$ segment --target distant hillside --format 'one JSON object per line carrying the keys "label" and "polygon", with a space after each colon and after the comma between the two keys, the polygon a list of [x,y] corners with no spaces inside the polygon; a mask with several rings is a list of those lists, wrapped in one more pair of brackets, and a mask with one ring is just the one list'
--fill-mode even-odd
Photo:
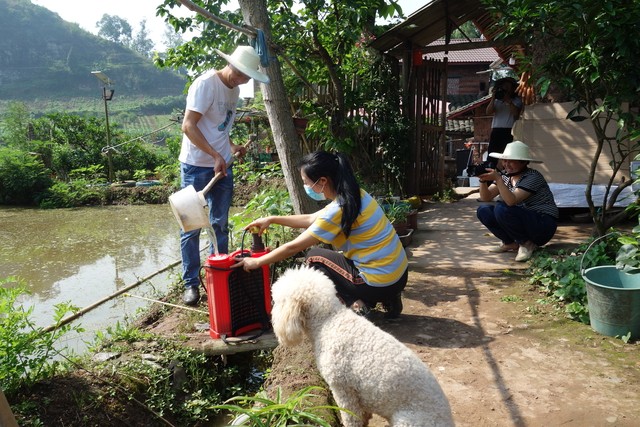
{"label": "distant hillside", "polygon": [[16,99],[21,100],[87,97],[94,97],[101,84],[90,72],[94,70],[101,70],[113,81],[116,94],[129,96],[160,97],[182,95],[187,78],[169,70],[161,70],[155,67],[152,61],[123,46],[100,38],[82,29],[78,25],[64,21],[56,14],[43,7],[32,4],[30,0],[0,0],[0,100]]}

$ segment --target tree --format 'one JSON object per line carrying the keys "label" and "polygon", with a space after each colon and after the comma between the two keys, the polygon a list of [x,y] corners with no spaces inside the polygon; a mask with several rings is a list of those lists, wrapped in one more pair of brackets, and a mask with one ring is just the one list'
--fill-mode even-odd
{"label": "tree", "polygon": [[129,23],[123,18],[113,15],[103,14],[102,18],[96,24],[99,30],[98,35],[113,42],[126,46],[130,46],[132,38],[132,29]]}
{"label": "tree", "polygon": [[7,110],[4,115],[3,120],[3,125],[1,137],[4,142],[9,146],[16,148],[24,149],[27,143],[29,130],[30,113],[26,105],[22,102],[13,101],[8,104]]}
{"label": "tree", "polygon": [[[640,70],[638,63],[640,52],[640,2],[631,0],[584,0],[580,1],[552,0],[484,0],[487,5],[494,13],[504,37],[516,36],[529,48],[527,56],[523,58],[535,80],[541,96],[545,96],[549,88],[555,86],[576,103],[576,107],[569,115],[568,119],[579,120],[588,117],[592,123],[597,139],[597,147],[592,158],[586,191],[586,198],[595,223],[595,233],[602,236],[616,220],[607,215],[623,188],[631,185],[632,181],[619,182],[616,189],[612,191],[617,173],[629,158],[639,151],[640,119],[638,115],[640,104]],[[603,200],[593,200],[591,192],[599,158],[604,150],[609,150],[613,159],[610,178]],[[532,55],[532,46],[544,51],[542,55]]]}
{"label": "tree", "polygon": [[467,21],[455,29],[452,33],[452,38],[479,38],[481,35],[481,33],[475,25],[471,21]]}
{"label": "tree", "polygon": [[308,0],[299,2],[296,8],[292,8],[292,2],[269,2],[269,12],[273,19],[273,27],[281,30],[274,33],[274,42],[284,50],[288,58],[298,71],[295,77],[299,85],[293,90],[299,92],[305,89],[312,93],[320,86],[330,86],[330,95],[326,101],[324,115],[330,118],[327,146],[350,153],[354,147],[354,141],[349,129],[357,124],[348,122],[348,117],[353,110],[362,106],[352,104],[357,86],[354,70],[363,69],[362,58],[357,52],[374,33],[375,17],[390,17],[402,13],[400,8],[394,0],[363,0],[348,2],[336,0],[320,1]]}
{"label": "tree", "polygon": [[165,30],[163,34],[163,38],[164,44],[167,49],[173,48],[174,49],[178,47],[184,43],[184,40],[180,33],[175,31],[175,29],[171,25],[167,24]]}
{"label": "tree", "polygon": [[[273,61],[274,74],[268,87],[262,86],[262,91],[268,91],[265,104],[276,143],[285,172],[294,174],[287,182],[296,210],[309,203],[300,191],[299,178],[295,166],[301,153],[300,141],[294,130],[291,116],[295,111],[288,101],[305,92],[318,96],[317,87],[331,85],[330,94],[320,102],[313,100],[309,103],[324,130],[315,133],[320,139],[315,145],[350,153],[356,148],[355,137],[361,124],[357,119],[347,120],[348,116],[363,106],[355,103],[360,98],[352,93],[358,76],[352,71],[365,68],[360,60],[366,56],[354,54],[354,50],[362,49],[363,33],[365,41],[371,33],[376,17],[381,14],[387,16],[400,11],[395,1],[363,0],[352,2],[330,1],[305,1],[297,3],[294,13],[292,1],[240,2],[245,24],[249,24],[251,29],[245,28],[239,14],[221,10],[222,1],[208,3],[205,10],[194,18],[180,18],[172,14],[171,7],[180,3],[196,11],[195,3],[184,0],[166,0],[157,12],[177,31],[184,32],[202,23],[202,35],[174,49],[170,49],[165,57],[155,59],[160,66],[183,67],[199,72],[221,61],[211,54],[213,46],[225,52],[233,50],[241,34],[248,34],[252,40],[258,28],[264,32],[271,55],[285,61],[289,67],[280,68],[277,61]],[[207,14],[228,22],[229,31],[222,31]],[[264,70],[270,75],[272,65]],[[268,8],[266,12],[259,10],[263,5]],[[284,81],[283,88],[279,87],[279,81]]]}
{"label": "tree", "polygon": [[130,47],[134,50],[146,57],[149,58],[152,56],[152,52],[154,47],[154,43],[147,35],[146,24],[146,20],[143,19],[140,23],[140,28],[135,37],[132,39]]}

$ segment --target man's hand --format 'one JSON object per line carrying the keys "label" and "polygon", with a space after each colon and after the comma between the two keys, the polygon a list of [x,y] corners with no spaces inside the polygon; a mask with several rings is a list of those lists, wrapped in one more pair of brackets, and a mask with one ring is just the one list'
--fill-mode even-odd
{"label": "man's hand", "polygon": [[241,158],[245,156],[247,152],[247,148],[244,146],[231,143],[231,151],[234,157],[239,158]]}

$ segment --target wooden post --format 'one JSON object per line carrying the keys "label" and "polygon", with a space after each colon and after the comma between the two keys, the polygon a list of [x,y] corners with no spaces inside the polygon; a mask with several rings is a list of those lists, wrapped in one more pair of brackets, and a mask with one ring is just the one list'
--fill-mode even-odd
{"label": "wooden post", "polygon": [[17,423],[2,389],[0,389],[0,427],[18,427]]}

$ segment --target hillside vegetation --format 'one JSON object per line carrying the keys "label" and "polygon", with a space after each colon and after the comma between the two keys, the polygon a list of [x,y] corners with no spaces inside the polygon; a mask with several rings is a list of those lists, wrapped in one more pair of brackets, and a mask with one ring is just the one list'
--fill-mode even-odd
{"label": "hillside vegetation", "polygon": [[18,99],[22,100],[94,97],[102,85],[90,72],[96,70],[101,70],[113,80],[116,95],[161,97],[182,94],[186,78],[172,71],[157,69],[151,60],[119,44],[105,40],[81,29],[77,24],[68,23],[52,12],[27,0],[0,0],[0,81],[2,85],[1,100]]}
{"label": "hillside vegetation", "polygon": [[[0,116],[4,116],[12,102],[18,101],[24,103],[31,116],[36,118],[45,114],[62,112],[75,115],[103,118],[105,114],[102,96],[102,83],[90,73],[95,70],[103,71],[113,82],[115,96],[107,103],[111,124],[135,133],[146,134],[170,124],[177,118],[184,107],[184,94],[186,77],[167,69],[158,69],[150,59],[122,45],[98,37],[82,29],[76,24],[64,21],[56,14],[27,0],[0,0]],[[172,126],[171,133],[179,132],[179,127]]]}

